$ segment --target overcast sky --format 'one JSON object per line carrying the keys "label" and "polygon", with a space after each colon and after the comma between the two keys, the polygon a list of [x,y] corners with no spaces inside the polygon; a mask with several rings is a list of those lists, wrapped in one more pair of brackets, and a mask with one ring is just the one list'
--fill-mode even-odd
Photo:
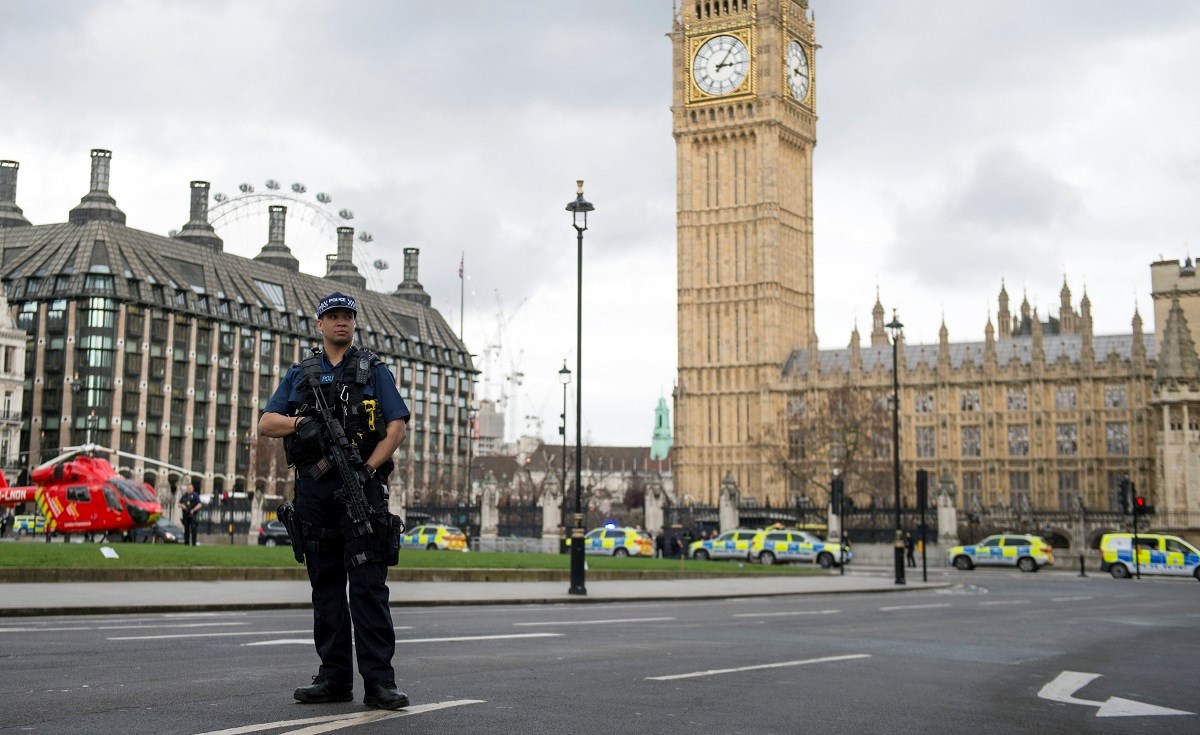
{"label": "overcast sky", "polygon": [[[90,147],[113,150],[112,193],[134,228],[165,234],[187,222],[188,180],[209,179],[214,191],[236,195],[239,183],[302,183],[356,213],[352,225],[375,236],[361,258],[388,260],[392,268],[368,275],[389,292],[401,281],[402,248],[420,247],[420,280],[452,327],[460,325],[458,263],[465,251],[465,340],[485,374],[478,393],[496,396],[506,375],[525,374],[512,396],[510,434],[529,427],[522,416],[541,416],[543,436],[553,442],[563,395],[556,376],[565,357],[575,366],[575,238],[566,206],[580,177],[595,208],[584,243],[584,440],[599,444],[648,445],[657,399],[669,395],[675,378],[675,153],[670,114],[670,0],[383,1],[125,0],[0,2],[0,157],[21,162],[17,201],[33,224],[61,222],[87,189]],[[812,0],[818,33],[815,180],[816,324],[822,348],[845,347],[855,320],[866,334],[877,288],[885,306],[898,308],[910,342],[935,341],[943,317],[953,340],[980,340],[1003,277],[1016,308],[1024,292],[1043,314],[1056,311],[1065,274],[1077,301],[1087,287],[1098,333],[1128,333],[1135,303],[1150,328],[1149,263],[1161,257],[1183,259],[1200,240],[1200,3],[1042,0]],[[287,237],[309,272],[324,274],[320,218],[297,214]],[[234,213],[223,227],[227,251],[253,256],[266,240],[266,224]]]}

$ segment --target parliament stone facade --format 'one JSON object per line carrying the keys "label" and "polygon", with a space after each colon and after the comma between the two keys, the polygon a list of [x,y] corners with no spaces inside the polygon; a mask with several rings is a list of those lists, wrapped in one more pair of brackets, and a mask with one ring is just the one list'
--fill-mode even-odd
{"label": "parliament stone facade", "polygon": [[903,504],[913,504],[916,469],[930,470],[962,511],[1005,509],[1027,512],[1110,512],[1118,508],[1116,488],[1126,476],[1157,510],[1156,526],[1200,529],[1200,339],[1200,289],[1192,262],[1164,261],[1151,265],[1154,324],[1148,332],[1135,308],[1127,334],[1095,334],[1088,295],[1075,304],[1065,278],[1057,313],[1041,316],[1025,300],[1014,310],[1002,283],[994,319],[981,315],[982,339],[952,342],[943,324],[937,345],[908,344],[900,329],[895,346],[884,325],[892,318],[876,300],[868,345],[855,327],[845,348],[819,350],[814,325],[812,152],[816,143],[817,101],[816,26],[805,0],[725,0],[681,3],[673,27],[673,128],[677,153],[678,376],[676,394],[675,492],[714,505],[724,477],[736,483],[742,503],[824,506],[833,472],[843,473],[852,503],[891,506],[893,349],[899,378],[899,440]]}

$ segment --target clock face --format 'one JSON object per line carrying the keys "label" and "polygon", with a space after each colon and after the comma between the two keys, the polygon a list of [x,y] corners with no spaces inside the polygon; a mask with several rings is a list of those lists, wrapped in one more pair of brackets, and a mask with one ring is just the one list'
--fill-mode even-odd
{"label": "clock face", "polygon": [[735,91],[744,83],[749,73],[750,57],[746,45],[738,38],[728,35],[720,35],[712,38],[705,42],[696,53],[693,64],[693,75],[696,85],[704,92],[711,95],[723,95]]}
{"label": "clock face", "polygon": [[808,95],[810,84],[810,67],[807,53],[800,43],[793,40],[788,44],[786,61],[787,65],[787,77],[788,85],[793,96],[798,101],[804,101]]}

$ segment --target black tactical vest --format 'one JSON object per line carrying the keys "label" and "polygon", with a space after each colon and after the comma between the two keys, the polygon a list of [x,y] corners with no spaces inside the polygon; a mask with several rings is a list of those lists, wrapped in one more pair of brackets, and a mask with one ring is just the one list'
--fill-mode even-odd
{"label": "black tactical vest", "polygon": [[[290,416],[317,418],[313,390],[320,390],[335,419],[341,423],[349,440],[356,445],[362,458],[368,458],[386,433],[386,426],[371,383],[372,370],[381,363],[380,358],[368,349],[352,346],[345,354],[340,365],[329,373],[324,373],[323,356],[319,349],[299,363],[300,377],[289,401]],[[324,451],[319,442],[298,442],[293,435],[284,439],[289,463],[303,469],[323,459]],[[389,474],[392,467],[390,461],[378,469],[381,475]]]}

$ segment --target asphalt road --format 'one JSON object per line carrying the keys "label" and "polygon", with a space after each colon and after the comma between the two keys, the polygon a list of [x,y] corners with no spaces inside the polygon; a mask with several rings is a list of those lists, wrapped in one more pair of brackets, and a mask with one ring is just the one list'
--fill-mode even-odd
{"label": "asphalt road", "polygon": [[841,594],[712,601],[396,609],[398,674],[414,705],[404,716],[363,708],[359,681],[354,703],[304,706],[291,701],[291,689],[307,683],[316,666],[308,612],[297,611],[33,618],[0,621],[0,731],[18,733],[120,733],[127,735],[354,732],[523,733],[942,733],[1200,733],[1199,714],[1151,714],[1146,705],[1200,714],[1196,673],[1200,656],[1200,585],[1193,580],[1116,581],[1106,576],[982,571],[949,573],[951,589],[893,594]]}

